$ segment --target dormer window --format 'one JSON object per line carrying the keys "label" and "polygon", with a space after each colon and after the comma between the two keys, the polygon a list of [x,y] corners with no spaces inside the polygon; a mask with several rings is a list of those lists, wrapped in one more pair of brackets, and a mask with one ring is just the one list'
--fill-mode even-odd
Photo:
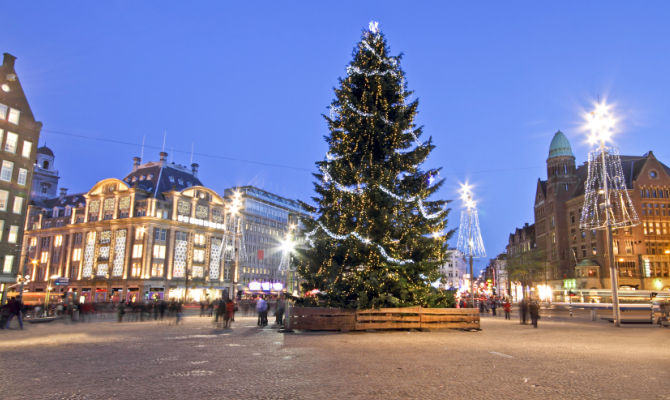
{"label": "dormer window", "polygon": [[174,176],[170,176],[168,177],[169,181],[169,182],[174,183],[175,179],[174,180]]}
{"label": "dormer window", "polygon": [[191,182],[189,181],[187,181],[186,184],[186,186],[190,187],[191,186]]}
{"label": "dormer window", "polygon": [[182,179],[180,177],[178,180],[178,184],[180,185],[184,185],[184,183]]}
{"label": "dormer window", "polygon": [[147,180],[151,180],[153,178],[153,174],[150,174],[147,176]]}
{"label": "dormer window", "polygon": [[650,178],[654,179],[657,178],[657,172],[654,170],[650,171],[649,174]]}
{"label": "dormer window", "polygon": [[141,176],[140,176],[139,180],[141,181],[145,180],[145,176],[143,175]]}

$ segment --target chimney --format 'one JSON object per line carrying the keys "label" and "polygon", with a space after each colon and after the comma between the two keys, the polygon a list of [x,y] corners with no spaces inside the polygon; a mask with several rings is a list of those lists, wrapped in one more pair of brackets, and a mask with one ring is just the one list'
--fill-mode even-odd
{"label": "chimney", "polygon": [[198,163],[192,163],[191,166],[192,170],[192,174],[194,177],[198,177],[197,176],[199,165]]}
{"label": "chimney", "polygon": [[66,188],[60,188],[59,191],[59,197],[62,198],[66,196],[67,194],[68,189]]}
{"label": "chimney", "polygon": [[141,160],[141,158],[136,156],[137,157],[133,157],[133,171],[134,171],[139,167]]}
{"label": "chimney", "polygon": [[3,66],[7,66],[13,69],[14,69],[14,65],[15,63],[16,57],[8,53],[4,53],[3,64]]}
{"label": "chimney", "polygon": [[163,163],[165,163],[167,160],[168,153],[162,151],[159,153],[160,159],[160,161]]}

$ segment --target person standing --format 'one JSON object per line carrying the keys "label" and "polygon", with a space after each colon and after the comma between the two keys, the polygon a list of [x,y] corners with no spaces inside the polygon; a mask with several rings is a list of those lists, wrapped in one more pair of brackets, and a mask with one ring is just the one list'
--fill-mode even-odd
{"label": "person standing", "polygon": [[19,323],[20,329],[23,329],[22,313],[23,309],[23,305],[21,301],[15,297],[10,300],[7,305],[9,311],[9,315],[5,327],[7,329],[9,329],[11,320],[15,315],[17,318]]}
{"label": "person standing", "polygon": [[258,326],[266,326],[267,324],[267,310],[268,306],[262,295],[258,298],[256,305],[256,309],[258,313]]}
{"label": "person standing", "polygon": [[497,304],[497,300],[495,296],[494,296],[492,297],[491,298],[491,306],[492,316],[496,317],[494,316],[498,315],[496,314]]}
{"label": "person standing", "polygon": [[528,301],[525,297],[520,303],[520,323],[524,325],[526,324],[528,311]]}
{"label": "person standing", "polygon": [[234,320],[235,304],[233,300],[228,299],[225,305],[225,328],[228,329],[231,327],[231,322]]}
{"label": "person standing", "polygon": [[275,315],[276,319],[276,323],[279,327],[283,325],[283,318],[285,311],[285,302],[283,296],[281,294],[277,300]]}
{"label": "person standing", "polygon": [[505,318],[506,320],[510,320],[511,308],[511,304],[508,298],[504,301],[503,308],[505,314]]}
{"label": "person standing", "polygon": [[538,327],[538,319],[540,318],[539,314],[540,308],[539,304],[536,300],[532,300],[529,305],[529,312],[533,327],[536,328]]}

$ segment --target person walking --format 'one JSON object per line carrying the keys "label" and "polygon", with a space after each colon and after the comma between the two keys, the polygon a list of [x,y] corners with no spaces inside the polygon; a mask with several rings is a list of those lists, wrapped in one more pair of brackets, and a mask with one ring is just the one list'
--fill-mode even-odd
{"label": "person walking", "polygon": [[23,308],[23,304],[18,298],[14,297],[8,302],[7,306],[9,311],[9,315],[6,322],[5,329],[9,329],[11,320],[15,315],[18,320],[21,331],[23,328],[22,314]]}
{"label": "person walking", "polygon": [[230,329],[231,325],[231,323],[234,319],[234,314],[236,306],[235,305],[234,301],[228,298],[225,304],[225,327],[226,329]]}
{"label": "person walking", "polygon": [[511,308],[511,304],[509,300],[510,299],[506,299],[503,304],[503,309],[505,314],[505,318],[506,320],[510,320]]}
{"label": "person walking", "polygon": [[538,327],[538,319],[540,318],[539,311],[540,313],[540,308],[539,304],[536,300],[532,300],[529,305],[529,312],[533,327],[536,328]]}
{"label": "person walking", "polygon": [[520,303],[520,323],[524,325],[525,325],[527,321],[528,307],[528,301],[525,297]]}
{"label": "person walking", "polygon": [[494,297],[492,297],[491,300],[491,307],[492,315],[494,318],[497,314],[496,315],[497,305],[497,299]]}

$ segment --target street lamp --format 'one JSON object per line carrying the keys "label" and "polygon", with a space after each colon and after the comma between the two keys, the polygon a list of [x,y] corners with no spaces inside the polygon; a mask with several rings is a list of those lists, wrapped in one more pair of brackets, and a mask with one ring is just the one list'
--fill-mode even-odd
{"label": "street lamp", "polygon": [[618,152],[615,148],[606,146],[611,139],[615,129],[617,121],[611,110],[611,106],[602,101],[596,105],[593,111],[585,115],[585,127],[589,132],[588,143],[598,146],[589,152],[587,181],[585,185],[584,203],[580,220],[580,229],[584,230],[591,229],[605,230],[608,246],[608,261],[610,272],[612,291],[613,320],[614,326],[620,327],[620,314],[618,294],[618,278],[615,263],[612,233],[613,227],[618,228],[636,225],[639,221],[626,187]]}
{"label": "street lamp", "polygon": [[[239,281],[239,269],[240,253],[242,250],[242,243],[241,232],[242,226],[241,222],[242,216],[241,210],[243,205],[242,193],[238,190],[234,190],[232,198],[227,207],[226,217],[229,219],[225,225],[227,230],[226,235],[232,235],[231,239],[232,249],[234,253],[234,267],[232,281],[232,291],[231,298],[234,299],[237,294],[237,288]],[[227,246],[228,241],[224,240],[222,246]]]}
{"label": "street lamp", "polygon": [[[293,296],[294,287],[293,276],[295,269],[292,264],[292,254],[295,249],[296,242],[294,241],[293,234],[293,230],[295,229],[295,225],[290,225],[287,233],[285,239],[280,242],[280,248],[282,251],[282,256],[278,270],[287,273],[287,293],[290,292]],[[284,327],[284,332],[290,332],[290,314],[291,306],[290,297],[286,299],[286,313]]]}

